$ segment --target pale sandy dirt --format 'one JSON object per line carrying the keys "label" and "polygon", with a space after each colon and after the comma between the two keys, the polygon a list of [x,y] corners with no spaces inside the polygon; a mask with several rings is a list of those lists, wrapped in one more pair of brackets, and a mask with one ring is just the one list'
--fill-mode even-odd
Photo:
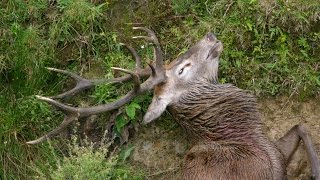
{"label": "pale sandy dirt", "polygon": [[[167,129],[158,122],[139,130],[135,137],[130,140],[130,143],[134,145],[135,149],[131,157],[130,163],[134,165],[138,169],[142,169],[148,173],[146,179],[180,179],[181,173],[181,168],[184,154],[189,147],[188,138],[181,128],[177,124]],[[306,126],[310,133],[319,156],[320,154],[320,97],[303,102],[299,102],[295,100],[288,100],[288,97],[279,97],[260,101],[259,102],[262,118],[266,125],[266,131],[268,136],[274,141],[278,139],[282,136],[292,127],[297,124],[301,123]],[[291,180],[304,180],[309,179],[310,172],[310,168],[306,153],[302,143],[293,157],[293,159],[288,168],[288,175]]]}

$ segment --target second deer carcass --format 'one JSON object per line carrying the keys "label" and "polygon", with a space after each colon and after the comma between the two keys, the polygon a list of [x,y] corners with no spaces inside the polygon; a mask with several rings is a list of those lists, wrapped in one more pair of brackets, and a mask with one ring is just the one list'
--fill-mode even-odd
{"label": "second deer carcass", "polygon": [[[223,48],[222,43],[210,32],[185,53],[166,66],[162,66],[162,57],[159,43],[153,32],[144,28],[138,28],[148,32],[149,37],[139,36],[154,42],[156,61],[154,65],[150,65],[151,71],[142,70],[139,68],[134,72],[118,69],[131,75],[121,79],[121,81],[132,79],[135,83],[135,88],[125,96],[114,103],[95,107],[83,108],[77,108],[68,106],[48,98],[38,97],[57,107],[66,114],[64,122],[56,129],[37,140],[28,142],[30,144],[38,143],[59,133],[59,131],[72,121],[78,118],[108,111],[119,107],[128,102],[136,95],[154,88],[154,97],[144,117],[143,123],[147,124],[158,118],[167,108],[174,118],[188,133],[194,143],[190,150],[186,153],[182,179],[191,180],[209,180],[213,179],[236,180],[287,179],[286,168],[300,141],[303,140],[311,165],[313,179],[320,180],[320,164],[315,150],[308,134],[302,125],[296,125],[284,136],[274,143],[269,140],[263,131],[264,125],[260,118],[255,97],[249,93],[230,84],[218,84],[218,75],[219,58]],[[78,81],[78,87],[60,96],[68,95],[94,85],[96,81],[88,81],[72,73],[61,70],[51,69],[53,70],[71,75]],[[144,83],[140,84],[140,77],[149,73],[150,76]],[[139,59],[135,52],[131,49],[137,60]],[[120,80],[112,79],[116,82]]]}

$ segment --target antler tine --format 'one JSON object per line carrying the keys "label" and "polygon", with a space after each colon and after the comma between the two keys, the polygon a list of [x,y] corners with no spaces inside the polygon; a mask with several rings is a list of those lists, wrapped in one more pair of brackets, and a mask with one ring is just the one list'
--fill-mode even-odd
{"label": "antler tine", "polygon": [[156,71],[160,71],[158,72],[161,73],[164,71],[162,50],[161,49],[160,44],[158,39],[153,31],[147,28],[143,27],[133,27],[134,30],[142,30],[148,33],[148,36],[135,36],[132,38],[142,38],[153,43],[154,47],[154,55],[156,67]]}
{"label": "antler tine", "polygon": [[148,36],[135,36],[132,38],[142,38],[148,41],[152,41],[154,44],[159,45],[161,44],[159,43],[158,39],[153,31],[145,27],[133,27],[134,30],[142,30],[148,33]]}
{"label": "antler tine", "polygon": [[135,59],[136,64],[135,65],[135,70],[136,72],[140,72],[142,68],[141,67],[141,59],[136,50],[130,46],[124,43],[120,43],[120,45],[122,45],[126,47],[128,50],[129,48],[129,50],[134,57]]}
{"label": "antler tine", "polygon": [[53,68],[48,67],[47,69],[51,71],[53,71],[68,75],[74,79],[76,80],[76,86],[70,90],[66,92],[60,94],[52,97],[50,98],[58,99],[62,99],[73,95],[79,92],[90,88],[94,86],[95,85],[94,82],[84,78],[76,74],[69,71]]}
{"label": "antler tine", "polygon": [[78,118],[78,116],[74,114],[68,114],[70,115],[66,115],[62,123],[56,128],[50,132],[35,140],[29,141],[25,143],[29,144],[37,144],[51,138],[52,137],[58,134],[70,124],[70,123]]}
{"label": "antler tine", "polygon": [[151,70],[151,75],[154,76],[156,75],[156,71],[153,65],[149,63],[147,63]]}
{"label": "antler tine", "polygon": [[129,70],[124,69],[115,67],[111,67],[112,69],[126,73],[131,75],[132,78],[134,83],[134,90],[137,91],[140,89],[140,80],[139,76],[135,73]]}
{"label": "antler tine", "polygon": [[36,95],[36,97],[40,100],[44,101],[54,106],[60,110],[65,114],[75,113],[77,112],[76,108],[69,106],[54,100],[51,98],[49,98],[41,96]]}
{"label": "antler tine", "polygon": [[57,72],[68,75],[75,79],[76,80],[80,80],[85,79],[80,76],[74,73],[68,71],[55,68],[47,67],[48,70]]}

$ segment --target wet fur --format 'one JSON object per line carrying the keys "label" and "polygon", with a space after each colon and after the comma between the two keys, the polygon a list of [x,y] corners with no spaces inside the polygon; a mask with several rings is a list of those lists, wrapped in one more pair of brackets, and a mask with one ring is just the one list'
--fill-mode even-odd
{"label": "wet fur", "polygon": [[277,149],[274,144],[267,139],[263,130],[263,125],[257,107],[256,99],[247,92],[228,84],[224,85],[218,84],[214,84],[203,81],[197,81],[197,83],[190,85],[190,89],[180,97],[178,101],[169,106],[169,110],[176,120],[191,136],[196,143],[188,152],[185,157],[184,173],[183,178],[189,180],[199,179],[203,180],[210,179],[242,180],[257,179],[286,179],[286,168],[284,157]]}

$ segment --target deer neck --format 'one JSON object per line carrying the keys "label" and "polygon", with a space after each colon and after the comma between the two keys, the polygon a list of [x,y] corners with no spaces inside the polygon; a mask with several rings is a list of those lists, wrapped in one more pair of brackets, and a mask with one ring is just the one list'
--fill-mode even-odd
{"label": "deer neck", "polygon": [[238,88],[232,85],[224,84],[226,85],[206,83],[200,82],[202,83],[195,84],[185,93],[181,97],[178,101],[169,106],[169,110],[179,124],[190,134],[194,137],[212,141],[229,141],[244,142],[247,144],[256,144],[256,139],[262,136],[262,125],[257,108],[256,100],[253,96]]}

